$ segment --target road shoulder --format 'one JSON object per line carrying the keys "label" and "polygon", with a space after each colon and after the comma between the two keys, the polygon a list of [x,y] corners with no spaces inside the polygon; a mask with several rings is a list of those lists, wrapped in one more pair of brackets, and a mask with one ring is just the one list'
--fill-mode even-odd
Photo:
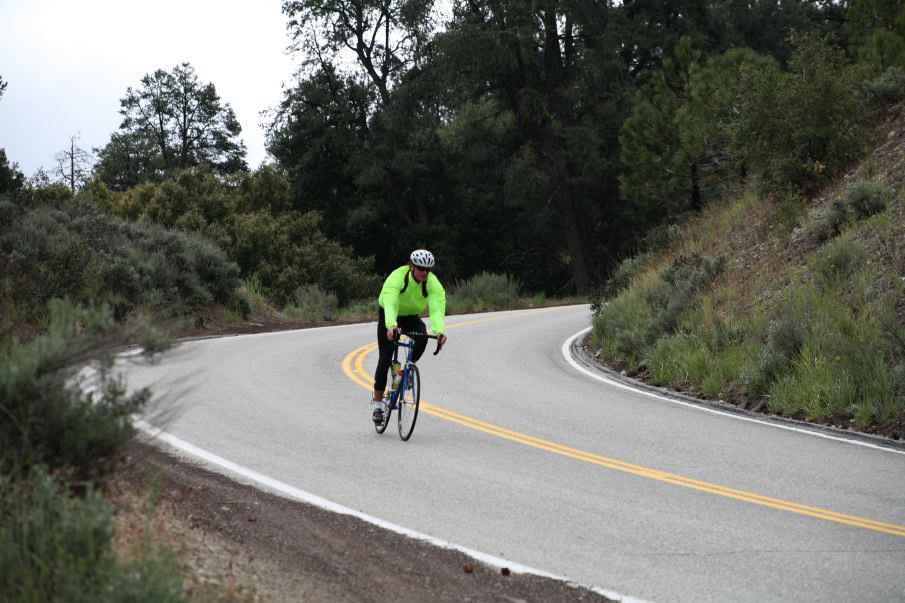
{"label": "road shoulder", "polygon": [[179,563],[188,576],[186,590],[190,598],[219,587],[241,601],[373,601],[390,599],[400,601],[513,601],[611,601],[594,591],[549,578],[503,571],[473,560],[463,553],[431,545],[378,527],[357,518],[328,511],[243,484],[135,438],[126,446],[110,485],[112,503],[120,522],[135,523],[135,505],[145,508],[152,497],[157,531],[177,552]]}

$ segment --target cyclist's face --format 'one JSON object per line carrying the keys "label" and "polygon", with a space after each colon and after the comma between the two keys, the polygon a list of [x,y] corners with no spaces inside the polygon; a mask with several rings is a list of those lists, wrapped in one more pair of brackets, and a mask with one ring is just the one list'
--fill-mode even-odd
{"label": "cyclist's face", "polygon": [[416,279],[419,283],[424,281],[427,277],[430,272],[430,268],[424,268],[412,265],[412,271]]}

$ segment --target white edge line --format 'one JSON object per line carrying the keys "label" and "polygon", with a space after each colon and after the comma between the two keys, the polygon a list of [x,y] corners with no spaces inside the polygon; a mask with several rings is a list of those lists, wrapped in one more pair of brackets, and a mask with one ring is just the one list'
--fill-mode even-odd
{"label": "white edge line", "polygon": [[165,432],[141,419],[137,419],[132,422],[136,427],[150,436],[234,474],[241,476],[280,494],[332,512],[352,516],[387,530],[446,549],[456,550],[478,561],[495,568],[508,568],[512,572],[535,575],[560,581],[573,587],[587,589],[611,599],[625,603],[649,603],[642,599],[625,595],[609,590],[576,582],[568,578],[560,576],[436,538],[428,535],[344,506],[314,494],[299,489],[226,459]]}
{"label": "white edge line", "polygon": [[562,347],[562,355],[571,366],[580,372],[594,379],[605,383],[609,385],[653,398],[701,411],[717,414],[738,420],[756,423],[767,426],[796,432],[808,435],[898,454],[905,454],[903,451],[853,439],[849,439],[819,432],[750,417],[746,417],[717,409],[678,400],[626,384],[591,371],[577,362],[569,351],[575,341],[594,327],[588,327],[566,339]]}

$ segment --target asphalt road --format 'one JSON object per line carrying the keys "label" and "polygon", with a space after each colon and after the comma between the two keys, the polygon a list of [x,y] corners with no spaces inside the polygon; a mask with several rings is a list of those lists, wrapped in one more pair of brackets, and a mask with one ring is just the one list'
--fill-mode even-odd
{"label": "asphalt road", "polygon": [[150,423],[185,441],[276,480],[378,518],[460,545],[633,597],[658,601],[905,601],[905,454],[821,437],[689,407],[602,383],[575,369],[563,355],[563,343],[590,323],[586,305],[560,308],[448,317],[449,344],[437,358],[427,352],[421,361],[423,409],[411,441],[401,442],[393,425],[379,437],[369,421],[368,389],[375,361],[375,323],[185,342],[152,366],[132,366],[127,371],[130,387],[151,386],[158,398],[146,418]]}

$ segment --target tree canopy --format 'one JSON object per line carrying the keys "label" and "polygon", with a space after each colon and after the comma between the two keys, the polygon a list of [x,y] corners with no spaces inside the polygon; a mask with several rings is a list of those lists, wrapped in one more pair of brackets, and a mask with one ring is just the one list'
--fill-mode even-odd
{"label": "tree canopy", "polygon": [[[229,187],[248,186],[243,147],[233,112],[187,64],[149,74],[121,100],[122,125],[100,152],[95,174],[113,191],[128,191],[118,207],[126,215],[201,231],[233,251],[246,274],[256,274],[282,298],[317,270],[289,269],[289,264],[310,265],[322,240],[338,245],[330,257],[369,258],[354,273],[371,260],[378,273],[403,263],[412,247],[434,250],[446,278],[454,282],[490,269],[512,275],[529,291],[587,293],[607,279],[625,257],[639,251],[652,228],[670,225],[721,197],[754,182],[770,195],[813,191],[863,149],[864,123],[870,109],[905,97],[905,19],[901,2],[804,0],[684,0],[578,1],[455,0],[444,23],[434,0],[285,0],[281,3],[300,69],[266,127],[267,147],[276,163],[251,205],[237,202]],[[237,233],[254,231],[297,251],[256,253]],[[187,184],[218,180],[227,186],[215,195]],[[207,176],[196,181],[184,175],[197,167]],[[96,186],[89,193],[101,199],[109,195]],[[344,280],[342,296],[354,295]],[[271,204],[259,192],[275,194]]]}
{"label": "tree canopy", "polygon": [[202,83],[190,63],[182,63],[169,72],[158,70],[143,77],[139,89],[128,88],[125,96],[120,100],[122,123],[104,148],[96,150],[99,158],[96,170],[100,178],[113,189],[122,190],[146,182],[160,182],[175,170],[198,166],[207,166],[224,175],[247,170],[245,145],[239,138],[241,127],[230,105],[222,102],[212,83]]}

